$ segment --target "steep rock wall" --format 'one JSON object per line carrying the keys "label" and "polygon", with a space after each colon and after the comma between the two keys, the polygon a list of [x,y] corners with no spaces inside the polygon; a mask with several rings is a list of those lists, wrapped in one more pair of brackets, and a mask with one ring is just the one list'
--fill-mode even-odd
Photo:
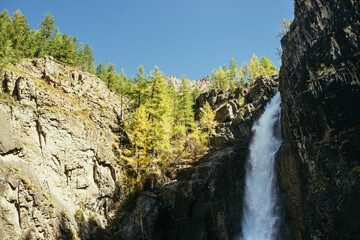
{"label": "steep rock wall", "polygon": [[[120,100],[116,94],[108,90],[103,82],[92,75],[66,66],[49,57],[42,59],[28,60],[6,71],[0,89],[0,227],[0,239],[68,239],[74,237],[88,238],[97,226],[105,227],[112,214],[112,205],[117,188],[117,183],[122,177],[122,167],[115,160],[115,154],[121,144],[126,144],[127,139],[119,123],[121,112]],[[95,224],[89,225],[90,220]]]}
{"label": "steep rock wall", "polygon": [[280,89],[282,100],[282,122],[283,134],[286,141],[281,148],[277,161],[277,165],[285,201],[292,239],[359,239],[360,207],[360,107],[360,2],[351,0],[337,1],[313,0],[295,0],[295,18],[290,30],[282,40],[283,53],[282,58],[282,67],[280,73]]}

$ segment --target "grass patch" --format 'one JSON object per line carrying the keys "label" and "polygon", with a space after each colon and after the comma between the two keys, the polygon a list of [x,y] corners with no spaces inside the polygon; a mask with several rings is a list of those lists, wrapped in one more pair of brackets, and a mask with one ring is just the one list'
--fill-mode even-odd
{"label": "grass patch", "polygon": [[16,103],[16,102],[12,96],[10,94],[6,93],[0,93],[0,100],[4,102],[11,103],[9,104],[15,105]]}

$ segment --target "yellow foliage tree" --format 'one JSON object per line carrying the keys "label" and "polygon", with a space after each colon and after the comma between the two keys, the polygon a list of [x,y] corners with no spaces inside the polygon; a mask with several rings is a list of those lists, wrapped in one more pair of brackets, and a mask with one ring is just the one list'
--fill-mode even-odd
{"label": "yellow foliage tree", "polygon": [[135,163],[135,167],[138,174],[142,170],[147,168],[150,162],[149,154],[150,144],[149,135],[150,127],[150,123],[144,106],[140,105],[133,119],[133,122],[131,126],[132,141],[135,145],[136,158]]}
{"label": "yellow foliage tree", "polygon": [[215,114],[212,110],[209,103],[207,102],[206,102],[200,115],[200,123],[201,137],[204,143],[205,141],[208,146],[209,146],[209,142],[210,138],[214,131],[217,124],[217,123],[215,120]]}

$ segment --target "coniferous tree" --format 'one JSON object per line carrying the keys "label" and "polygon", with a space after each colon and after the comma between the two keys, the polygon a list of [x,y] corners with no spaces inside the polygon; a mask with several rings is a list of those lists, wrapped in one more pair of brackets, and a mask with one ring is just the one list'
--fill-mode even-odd
{"label": "coniferous tree", "polygon": [[200,88],[195,87],[192,92],[192,96],[194,101],[199,97],[201,93],[199,89]]}
{"label": "coniferous tree", "polygon": [[95,68],[94,61],[94,56],[92,48],[91,48],[87,42],[85,45],[82,42],[81,44],[78,51],[78,65],[83,71],[87,71],[91,73],[94,73]]}
{"label": "coniferous tree", "polygon": [[189,84],[188,86],[188,81],[185,76],[183,76],[179,91],[179,107],[178,111],[180,112],[180,120],[182,124],[186,127],[187,131],[187,132],[191,132],[195,131],[196,125],[194,119],[194,115],[192,107],[194,103],[191,90]]}
{"label": "coniferous tree", "polygon": [[242,78],[240,79],[244,82],[248,82],[250,79],[249,68],[249,64],[246,62],[244,62],[241,69],[242,74],[241,75]]}
{"label": "coniferous tree", "polygon": [[171,128],[171,123],[170,119],[171,115],[167,110],[167,106],[170,99],[168,95],[167,83],[165,82],[163,73],[157,67],[150,73],[151,78],[150,83],[151,88],[150,91],[149,99],[147,103],[147,110],[149,114],[149,118],[151,126],[150,135],[151,142],[152,148],[157,154],[161,154],[165,152],[170,148],[169,143]]}
{"label": "coniferous tree", "polygon": [[265,56],[262,56],[260,60],[260,63],[261,75],[270,76],[277,74],[277,72],[276,68],[272,62]]}
{"label": "coniferous tree", "polygon": [[65,63],[72,65],[75,65],[77,61],[77,38],[75,37],[67,36],[67,34],[63,34],[62,37],[61,41],[61,45],[60,56],[58,60]]}
{"label": "coniferous tree", "polygon": [[226,74],[226,73],[220,65],[219,68],[214,70],[213,71],[212,78],[211,76],[212,86],[214,88],[220,88],[225,89],[228,85],[228,80]]}
{"label": "coniferous tree", "polygon": [[240,69],[238,69],[236,62],[234,58],[232,58],[230,62],[229,69],[229,76],[230,88],[234,88],[240,83],[241,86],[243,83],[240,78],[241,73]]}
{"label": "coniferous tree", "polygon": [[63,45],[63,39],[59,30],[59,28],[56,28],[55,31],[53,39],[51,43],[51,47],[50,54],[52,56],[56,59],[60,59],[62,55]]}
{"label": "coniferous tree", "polygon": [[30,34],[31,34],[29,25],[26,19],[22,14],[20,10],[18,10],[13,14],[12,19],[11,30],[10,34],[10,38],[12,42],[12,47],[14,51],[15,57],[18,60],[24,57],[29,55],[29,51],[28,50],[30,46],[29,47]]}
{"label": "coniferous tree", "polygon": [[10,38],[11,26],[11,18],[8,13],[7,10],[3,10],[0,14],[0,77],[2,77],[2,73],[3,69],[7,64],[16,62],[16,55],[14,50],[12,47],[12,42]]}
{"label": "coniferous tree", "polygon": [[150,123],[144,105],[140,105],[136,112],[136,113],[133,119],[133,123],[131,124],[132,142],[134,143],[136,154],[136,167],[138,174],[140,169],[146,169],[150,161],[149,151],[150,149],[150,139],[149,135],[150,131]]}
{"label": "coniferous tree", "polygon": [[141,64],[140,67],[138,69],[139,73],[137,75],[134,80],[135,84],[134,89],[134,93],[133,91],[134,96],[133,97],[136,103],[136,106],[139,107],[140,105],[145,103],[147,98],[148,92],[148,79],[146,75],[145,77],[145,71],[143,66]]}
{"label": "coniferous tree", "polygon": [[211,108],[210,104],[207,102],[206,102],[200,115],[200,129],[202,133],[202,135],[201,137],[205,143],[209,146],[210,140],[210,138],[214,130],[217,123],[215,120],[215,114]]}
{"label": "coniferous tree", "polygon": [[291,23],[292,25],[293,20],[285,20],[283,17],[281,20],[281,28],[279,34],[277,35],[281,38],[286,35],[286,34],[290,29]]}
{"label": "coniferous tree", "polygon": [[106,66],[105,77],[107,85],[108,88],[111,89],[116,86],[117,74],[115,70],[115,64],[111,63],[108,63],[107,68]]}
{"label": "coniferous tree", "polygon": [[40,26],[40,30],[36,32],[36,43],[37,43],[35,47],[36,49],[34,53],[35,57],[42,57],[50,54],[51,48],[50,50],[51,44],[51,42],[56,29],[55,25],[55,21],[53,17],[53,16],[48,13],[47,13],[44,18],[41,22]]}
{"label": "coniferous tree", "polygon": [[105,65],[101,62],[100,62],[97,67],[96,70],[96,76],[102,80],[106,83],[107,83],[106,78],[106,69]]}
{"label": "coniferous tree", "polygon": [[251,80],[253,81],[257,80],[255,79],[261,75],[261,73],[260,62],[255,54],[254,53],[250,61],[249,68],[248,66],[249,71],[249,75]]}

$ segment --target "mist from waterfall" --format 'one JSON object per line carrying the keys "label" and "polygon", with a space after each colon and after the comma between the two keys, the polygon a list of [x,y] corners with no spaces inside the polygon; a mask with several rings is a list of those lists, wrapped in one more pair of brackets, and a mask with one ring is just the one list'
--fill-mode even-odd
{"label": "mist from waterfall", "polygon": [[244,198],[242,225],[242,240],[269,240],[276,239],[277,230],[277,223],[279,218],[276,212],[276,207],[277,201],[275,185],[274,161],[275,155],[281,144],[280,121],[280,106],[281,98],[278,92],[266,106],[262,115],[252,128],[254,135],[250,147],[250,154],[246,169],[246,182]]}

